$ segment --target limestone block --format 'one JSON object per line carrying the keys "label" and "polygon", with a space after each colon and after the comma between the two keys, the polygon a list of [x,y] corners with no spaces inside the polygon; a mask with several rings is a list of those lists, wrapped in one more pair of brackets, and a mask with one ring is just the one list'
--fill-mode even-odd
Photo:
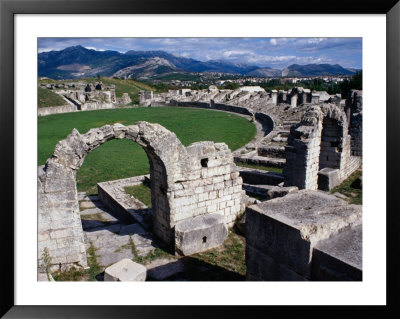
{"label": "limestone block", "polygon": [[105,269],[104,276],[104,281],[145,281],[146,277],[146,273],[147,271],[145,266],[136,263],[131,260],[126,258],[120,261]]}
{"label": "limestone block", "polygon": [[346,230],[333,237],[320,242],[316,246],[313,250],[312,271],[311,276],[312,280],[325,281],[362,281],[362,224],[351,229]]}
{"label": "limestone block", "polygon": [[306,281],[307,279],[294,271],[288,268],[284,265],[278,263],[272,258],[247,244],[246,247],[246,280],[249,281]]}
{"label": "limestone block", "polygon": [[210,214],[204,215],[182,221],[175,226],[175,252],[180,255],[189,255],[207,250],[221,245],[228,235],[227,229],[224,223],[224,216],[214,213]]}
{"label": "limestone block", "polygon": [[246,240],[249,245],[272,258],[277,262],[305,277],[310,278],[310,265],[312,254],[312,248],[319,242],[332,236],[349,227],[360,225],[362,212],[360,205],[350,205],[346,202],[324,192],[303,190],[291,193],[285,196],[248,207],[246,211]]}
{"label": "limestone block", "polygon": [[329,191],[335,187],[340,184],[339,171],[338,169],[335,169],[327,167],[322,169],[318,172],[318,189]]}

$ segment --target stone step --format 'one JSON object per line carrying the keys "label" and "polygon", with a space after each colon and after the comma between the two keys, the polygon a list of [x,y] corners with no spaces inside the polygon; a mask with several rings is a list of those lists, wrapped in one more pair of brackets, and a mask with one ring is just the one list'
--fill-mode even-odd
{"label": "stone step", "polygon": [[290,130],[280,130],[277,132],[277,136],[278,135],[282,137],[288,137],[290,133]]}
{"label": "stone step", "polygon": [[283,182],[284,178],[282,174],[273,172],[269,172],[264,170],[253,169],[251,168],[239,167],[239,171],[240,175],[242,178],[244,183],[245,183],[253,185],[271,185],[275,186]]}
{"label": "stone step", "polygon": [[298,123],[300,121],[294,120],[283,120],[282,123],[284,125],[294,125]]}
{"label": "stone step", "polygon": [[290,131],[291,127],[297,124],[298,122],[293,123],[295,124],[286,124],[282,126],[284,130],[286,130]]}
{"label": "stone step", "polygon": [[248,157],[242,156],[244,157],[234,157],[234,161],[237,162],[243,163],[268,167],[273,167],[282,168],[285,164],[286,160],[283,158],[277,158],[258,156]]}
{"label": "stone step", "polygon": [[272,141],[275,142],[287,143],[287,137],[275,136],[277,137],[272,138]]}
{"label": "stone step", "polygon": [[245,193],[251,194],[265,196],[265,200],[274,199],[272,198],[282,197],[286,195],[291,192],[297,191],[299,189],[298,188],[294,186],[284,187],[285,186],[265,185],[261,184],[259,185],[255,185],[244,183],[242,188],[247,192]]}
{"label": "stone step", "polygon": [[275,158],[285,158],[285,148],[284,146],[276,145],[267,145],[269,146],[258,147],[257,151],[258,155],[259,156]]}

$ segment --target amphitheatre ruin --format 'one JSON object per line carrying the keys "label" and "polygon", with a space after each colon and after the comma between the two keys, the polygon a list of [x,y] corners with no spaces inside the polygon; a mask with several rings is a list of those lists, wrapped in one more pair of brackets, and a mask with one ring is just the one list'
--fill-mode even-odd
{"label": "amphitheatre ruin", "polygon": [[[39,279],[48,280],[43,274],[44,251],[51,255],[51,270],[87,269],[90,242],[94,243],[102,266],[106,269],[101,280],[124,281],[165,280],[184,280],[185,267],[184,258],[219,247],[225,242],[232,227],[238,230],[245,239],[246,281],[362,281],[362,206],[348,203],[344,194],[330,192],[362,167],[362,91],[352,90],[347,97],[296,87],[289,91],[273,90],[269,93],[259,86],[246,86],[233,90],[222,90],[213,85],[205,90],[179,89],[157,94],[152,91],[140,91],[139,106],[155,108],[174,107],[208,109],[238,115],[251,121],[256,128],[256,135],[249,143],[233,151],[224,143],[201,141],[184,146],[176,134],[159,124],[140,121],[131,126],[118,123],[91,128],[86,134],[75,129],[65,138],[58,142],[51,157],[38,170],[38,259]],[[97,183],[98,196],[91,196],[77,191],[76,174],[89,153],[112,139],[128,139],[140,145],[146,153],[150,166],[150,174]],[[117,108],[131,103],[129,94],[117,99],[114,86],[108,87],[100,83],[84,83],[78,82],[65,84],[40,84],[43,88],[54,91],[67,101],[67,106],[40,109],[39,116],[58,113]],[[149,185],[151,192],[151,208],[136,198],[124,192],[124,187],[141,184]],[[161,246],[175,258],[154,259],[150,264],[141,264],[135,256],[145,256]],[[281,168],[283,173],[251,168],[252,165]],[[88,220],[83,216],[94,213],[102,215],[102,220]],[[131,245],[131,249],[119,249],[123,246]],[[362,178],[357,182],[362,188]]]}

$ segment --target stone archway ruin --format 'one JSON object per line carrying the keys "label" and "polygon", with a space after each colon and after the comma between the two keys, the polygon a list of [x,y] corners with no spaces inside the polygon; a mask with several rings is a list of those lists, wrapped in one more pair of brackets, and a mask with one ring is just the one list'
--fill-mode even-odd
{"label": "stone archway ruin", "polygon": [[320,106],[310,106],[303,116],[301,122],[292,128],[288,140],[288,144],[285,149],[286,153],[286,164],[284,168],[284,174],[287,185],[295,185],[302,189],[309,189],[314,190],[318,189],[329,190],[338,185],[359,167],[361,163],[361,157],[351,156],[350,136],[348,132],[348,122],[345,112],[340,109],[340,107],[334,104],[324,104]]}
{"label": "stone archway ruin", "polygon": [[109,140],[126,138],[134,141],[143,147],[149,159],[153,216],[153,233],[169,245],[175,245],[175,226],[194,217],[211,214],[218,214],[225,225],[232,226],[237,215],[245,209],[241,198],[246,194],[242,189],[242,180],[233,161],[232,153],[225,143],[203,142],[194,143],[185,148],[175,134],[158,124],[139,122],[128,127],[121,124],[107,125],[89,130],[86,134],[80,134],[75,128],[69,136],[57,144],[52,157],[47,160],[46,164],[38,168],[38,258],[40,259],[45,248],[47,248],[54,264],[77,264],[83,267],[87,267],[84,238],[79,211],[76,184],[76,174],[88,153]]}

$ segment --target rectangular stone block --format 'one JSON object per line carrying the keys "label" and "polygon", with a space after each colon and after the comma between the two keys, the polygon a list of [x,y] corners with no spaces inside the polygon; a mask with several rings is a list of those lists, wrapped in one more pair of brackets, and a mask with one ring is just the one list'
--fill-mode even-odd
{"label": "rectangular stone block", "polygon": [[249,281],[306,281],[307,279],[301,276],[292,270],[288,268],[284,265],[276,263],[274,259],[263,253],[259,251],[247,244],[246,247],[246,280]]}
{"label": "rectangular stone block", "polygon": [[355,205],[350,205],[346,202],[324,192],[304,190],[297,192],[291,193],[282,198],[278,198],[248,207],[246,211],[246,240],[249,245],[272,258],[278,263],[306,278],[310,278],[312,252],[312,248],[320,241],[330,237],[349,227],[360,225],[362,215],[361,206]]}
{"label": "rectangular stone block", "polygon": [[217,247],[222,244],[229,234],[224,223],[224,217],[219,214],[214,213],[200,216],[180,222],[175,227],[175,250],[176,254],[182,255],[186,256],[213,248]]}
{"label": "rectangular stone block", "polygon": [[318,172],[318,189],[329,191],[340,184],[339,171],[338,169],[335,169],[327,167],[322,169]]}
{"label": "rectangular stone block", "polygon": [[131,260],[126,258],[120,261],[105,269],[104,276],[104,281],[145,281],[147,272],[146,267],[140,264],[136,263]]}
{"label": "rectangular stone block", "polygon": [[312,268],[311,279],[318,281],[362,281],[362,226],[360,225],[342,232],[332,237],[318,243],[313,249]]}

